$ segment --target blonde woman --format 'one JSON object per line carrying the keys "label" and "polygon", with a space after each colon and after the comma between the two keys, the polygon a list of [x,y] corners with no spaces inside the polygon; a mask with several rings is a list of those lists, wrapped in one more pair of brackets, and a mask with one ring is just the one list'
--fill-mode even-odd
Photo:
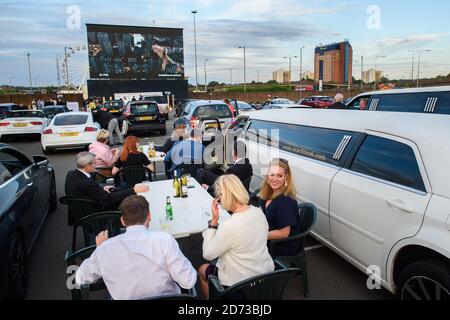
{"label": "blonde woman", "polygon": [[112,167],[117,160],[118,156],[118,148],[111,149],[108,144],[109,135],[110,135],[109,131],[102,129],[97,134],[97,141],[96,141],[89,145],[89,152],[90,152],[96,155],[96,167]]}
{"label": "blonde woman", "polygon": [[[293,182],[292,174],[287,160],[283,159],[273,159],[270,164],[268,173],[264,180],[259,194],[261,207],[267,219],[269,226],[268,240],[284,239],[290,236],[295,235],[300,233],[300,227],[298,221],[298,206],[296,198],[296,191]],[[289,241],[276,246],[275,252],[270,253],[274,256],[288,256],[298,254],[298,241]]]}
{"label": "blonde woman", "polygon": [[[212,218],[207,229],[203,234],[203,257],[207,260],[211,261],[218,258],[217,264],[204,264],[199,269],[200,283],[203,295],[208,297],[208,275],[216,275],[224,287],[232,286],[236,283],[254,276],[275,270],[274,264],[267,248],[267,240],[269,227],[266,219],[261,209],[248,205],[249,199],[248,193],[237,176],[233,175],[225,175],[218,178],[214,186],[217,197],[212,204]],[[224,210],[234,213],[231,217],[219,225],[219,203]]]}

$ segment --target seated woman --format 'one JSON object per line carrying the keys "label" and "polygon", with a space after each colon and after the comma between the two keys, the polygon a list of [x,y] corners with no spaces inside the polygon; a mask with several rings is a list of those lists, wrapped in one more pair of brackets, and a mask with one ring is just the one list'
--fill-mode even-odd
{"label": "seated woman", "polygon": [[[267,241],[269,227],[266,219],[261,209],[248,205],[249,197],[248,193],[237,176],[233,175],[225,175],[218,178],[215,184],[215,194],[219,197],[212,201],[212,217],[207,230],[203,232],[203,257],[207,260],[211,261],[218,258],[217,264],[204,264],[199,269],[200,283],[203,296],[208,297],[208,277],[213,274],[218,276],[221,284],[226,287],[257,275],[273,271],[274,263],[268,252]],[[233,213],[230,217],[219,225],[219,202],[223,209]]]}
{"label": "seated woman", "polygon": [[[269,226],[268,240],[283,239],[300,233],[300,227],[298,221],[298,206],[296,198],[296,193],[290,168],[287,160],[281,159],[275,159],[271,161],[268,173],[264,180],[259,194],[261,207],[266,216]],[[289,242],[278,244],[275,248],[275,252],[271,252],[272,256],[288,256],[298,254],[298,241],[289,241]]]}
{"label": "seated woman", "polygon": [[109,131],[102,129],[97,134],[97,140],[89,145],[89,152],[90,152],[96,155],[96,165],[95,163],[96,168],[101,168],[99,172],[108,177],[111,173],[111,170],[118,157],[118,148],[111,149],[108,143],[109,135],[110,135]]}
{"label": "seated woman", "polygon": [[139,139],[134,136],[130,136],[125,139],[123,147],[119,158],[115,164],[111,174],[116,175],[120,169],[135,166],[141,166],[146,167],[154,173],[154,166],[149,160],[147,156],[143,153],[139,151]]}

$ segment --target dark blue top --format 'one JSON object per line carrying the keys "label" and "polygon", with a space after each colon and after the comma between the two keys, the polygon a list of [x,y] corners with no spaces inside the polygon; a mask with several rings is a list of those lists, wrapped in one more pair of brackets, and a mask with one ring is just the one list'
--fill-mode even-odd
{"label": "dark blue top", "polygon": [[[291,228],[289,236],[297,235],[301,232],[298,220],[299,214],[297,201],[284,195],[280,195],[272,201],[266,209],[267,200],[261,202],[262,209],[267,219],[269,226],[269,231],[278,230],[290,226]],[[275,256],[288,256],[297,254],[299,250],[299,241],[296,240],[278,244],[275,249],[275,253],[271,253]]]}

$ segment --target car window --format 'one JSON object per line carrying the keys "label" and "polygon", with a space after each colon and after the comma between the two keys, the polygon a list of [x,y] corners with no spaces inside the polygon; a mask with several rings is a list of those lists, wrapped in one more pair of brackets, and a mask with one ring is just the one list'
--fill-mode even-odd
{"label": "car window", "polygon": [[436,105],[434,112],[440,114],[450,114],[450,91],[440,92],[439,98]]}
{"label": "car window", "polygon": [[123,106],[123,104],[121,102],[117,101],[110,101],[112,102],[107,102],[103,105],[107,108],[122,108]]}
{"label": "car window", "polygon": [[[348,104],[349,108],[349,109],[360,110],[368,110],[369,103],[368,103],[371,97],[370,95],[368,96],[361,96],[357,98],[356,97],[353,101]],[[362,100],[366,100],[366,106],[361,106],[361,102]]]}
{"label": "car window", "polygon": [[426,190],[422,179],[417,161],[413,151],[411,147],[405,144],[396,141],[374,136],[367,136],[357,153],[350,169],[353,171],[365,174],[377,178],[422,191]]}
{"label": "car window", "polygon": [[131,112],[134,114],[153,113],[158,113],[159,111],[157,105],[152,103],[147,103],[149,104],[132,104],[131,107]]}
{"label": "car window", "polygon": [[231,127],[230,125],[230,130],[234,129],[235,130],[246,128],[245,127],[249,119],[245,117],[246,118],[241,118],[236,121]]}
{"label": "car window", "polygon": [[11,118],[20,118],[33,117],[37,117],[41,118],[45,117],[45,114],[43,112],[37,111],[15,111],[17,112],[13,112],[8,116]]}
{"label": "car window", "polygon": [[391,111],[412,112],[416,112],[420,113],[424,112],[425,107],[427,103],[428,98],[435,96],[433,93],[405,93],[403,94],[386,94],[382,95],[380,100],[378,104],[377,110],[382,111]]}
{"label": "car window", "polygon": [[81,125],[86,123],[88,119],[88,115],[63,115],[65,116],[60,116],[55,118],[54,121],[54,125],[57,126],[77,125]]}
{"label": "car window", "polygon": [[204,106],[199,106],[199,107],[195,109],[193,116],[197,118],[207,117],[226,118],[232,118],[233,116],[228,106],[226,105],[208,105]]}
{"label": "car window", "polygon": [[4,150],[0,151],[0,164],[6,168],[12,175],[13,176],[19,173],[28,167],[31,163],[27,158],[20,154],[12,150]]}
{"label": "car window", "polygon": [[1,185],[12,178],[13,175],[12,174],[4,165],[0,163],[0,185]]}
{"label": "car window", "polygon": [[[255,139],[252,135],[260,139],[259,142],[265,144],[276,143],[276,136],[278,133],[279,141],[279,148],[282,150],[336,165],[340,161],[333,158],[344,137],[347,136],[353,137],[355,133],[347,131],[329,129],[288,124],[283,124],[257,120],[252,120],[248,132],[250,135],[250,139]],[[351,139],[346,151],[353,144],[355,139]]]}

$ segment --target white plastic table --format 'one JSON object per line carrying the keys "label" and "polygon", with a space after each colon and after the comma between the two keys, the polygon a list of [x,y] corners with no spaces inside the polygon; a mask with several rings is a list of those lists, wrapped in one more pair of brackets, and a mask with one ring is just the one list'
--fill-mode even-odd
{"label": "white plastic table", "polygon": [[[174,198],[173,180],[168,180],[152,182],[147,183],[150,188],[148,192],[140,194],[146,198],[150,206],[151,220],[149,229],[161,231],[160,221],[166,214],[166,196],[170,196],[173,212],[173,219],[169,224],[169,228],[168,232],[176,238],[188,237],[192,234],[196,234],[201,233],[208,228],[208,222],[211,218],[211,204],[213,200],[211,196],[196,180],[191,178],[190,183],[195,188],[188,188],[188,198]],[[227,212],[220,208],[219,217],[219,223],[231,217]]]}

